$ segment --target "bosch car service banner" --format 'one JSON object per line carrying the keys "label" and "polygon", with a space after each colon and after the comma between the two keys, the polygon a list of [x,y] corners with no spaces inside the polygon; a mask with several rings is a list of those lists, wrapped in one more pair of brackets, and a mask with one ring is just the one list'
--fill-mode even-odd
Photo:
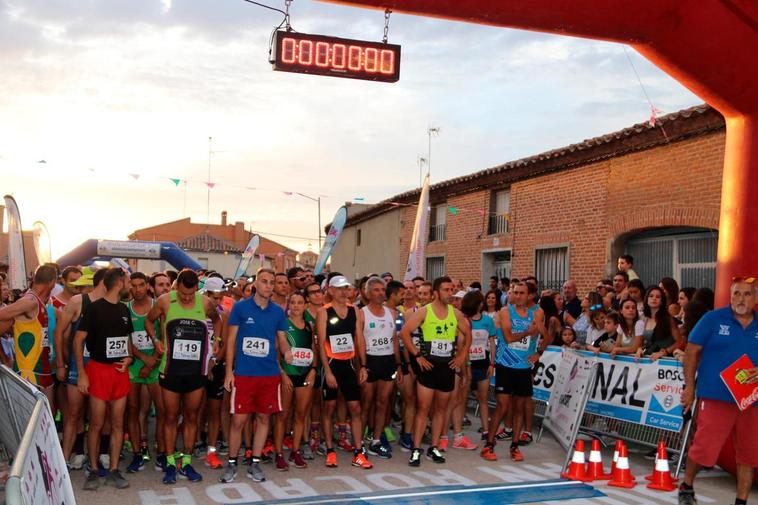
{"label": "bosch car service banner", "polygon": [[[585,412],[632,422],[650,427],[672,431],[679,431],[683,423],[680,396],[684,383],[683,365],[676,360],[664,359],[653,362],[647,358],[636,360],[632,357],[618,355],[614,360],[607,354],[597,355],[584,351],[574,351],[581,355],[589,357],[597,364],[595,383],[590,393]],[[547,401],[557,378],[557,374],[561,360],[561,347],[549,346],[538,363],[534,383],[534,399]]]}

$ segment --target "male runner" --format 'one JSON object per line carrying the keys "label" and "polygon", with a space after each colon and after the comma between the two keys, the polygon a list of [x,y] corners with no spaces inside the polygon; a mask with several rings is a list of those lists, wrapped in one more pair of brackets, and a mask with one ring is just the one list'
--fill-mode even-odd
{"label": "male runner", "polygon": [[[413,447],[413,437],[412,433],[415,416],[416,400],[416,377],[409,367],[410,360],[409,355],[403,341],[399,336],[405,321],[405,314],[409,315],[417,309],[416,294],[416,288],[412,281],[406,281],[402,283],[398,281],[392,281],[387,284],[385,305],[396,312],[395,324],[400,353],[403,380],[398,386],[402,402],[402,409],[401,413],[403,429],[401,433],[399,443],[402,451],[409,452]],[[419,338],[415,336],[414,342]]]}
{"label": "male runner", "polygon": [[[62,311],[54,332],[55,346],[63,351],[56,356],[58,380],[66,382],[67,414],[64,418],[64,428],[62,446],[64,457],[72,469],[81,469],[85,464],[84,449],[84,419],[86,396],[78,389],[78,370],[76,357],[73,351],[73,341],[84,314],[91,303],[103,297],[106,291],[103,281],[107,269],[103,268],[96,271],[91,279],[94,284],[94,289],[89,293],[83,293],[75,296],[70,300]],[[84,366],[88,363],[90,355],[85,343],[82,353]],[[109,442],[102,440],[101,445],[103,450]],[[81,282],[84,277],[75,282]]]}
{"label": "male runner", "polygon": [[232,482],[237,474],[237,460],[244,426],[250,421],[251,414],[255,412],[255,428],[251,464],[247,471],[248,477],[257,482],[265,481],[265,475],[260,468],[261,456],[269,430],[271,414],[281,412],[280,389],[283,372],[278,359],[280,352],[284,357],[286,363],[292,363],[293,358],[286,334],[288,326],[284,310],[272,301],[272,293],[275,287],[276,275],[273,270],[262,268],[257,271],[255,283],[256,292],[253,297],[235,304],[229,317],[226,344],[226,370],[224,387],[232,393],[231,402],[232,416],[229,441],[230,450],[227,468],[218,481],[225,483]]}
{"label": "male runner", "polygon": [[[128,431],[132,441],[133,458],[127,469],[127,473],[134,473],[143,469],[146,461],[150,459],[148,447],[147,417],[151,398],[156,410],[156,436],[160,460],[156,460],[161,464],[165,455],[164,410],[161,392],[158,383],[159,366],[161,356],[155,352],[154,340],[148,336],[145,327],[145,318],[154,305],[154,300],[148,296],[148,280],[144,273],[136,272],[130,275],[130,287],[132,300],[127,303],[133,328],[131,335],[134,361],[129,368],[131,387],[127,401]],[[147,390],[147,395],[143,395],[143,390]]]}
{"label": "male runner", "polygon": [[[322,414],[321,409],[322,396],[321,389],[321,366],[319,362],[316,379],[313,385],[310,418],[310,443],[303,445],[302,450],[304,459],[314,459],[313,452],[317,450],[320,444],[321,436],[321,426],[320,426]],[[313,325],[315,333],[317,311],[324,306],[324,294],[317,282],[309,282],[304,289],[307,304],[304,316],[306,322]],[[315,343],[316,352],[318,353],[318,342]]]}
{"label": "male runner", "polygon": [[[431,444],[427,451],[427,457],[437,463],[444,463],[445,459],[437,446],[442,432],[446,408],[455,384],[456,369],[461,369],[466,362],[471,338],[470,328],[464,316],[450,304],[453,296],[453,282],[448,276],[436,278],[433,284],[434,301],[409,315],[406,312],[406,323],[401,332],[401,337],[412,359],[416,360],[418,366],[417,383],[417,407],[414,426],[414,445],[409,462],[409,466],[420,466],[421,444],[430,409],[434,403],[432,417]],[[411,333],[420,327],[422,331],[419,347],[413,343]]]}
{"label": "male runner", "polygon": [[[192,448],[197,435],[198,415],[202,400],[206,380],[210,349],[208,342],[206,318],[211,318],[216,334],[221,333],[221,320],[213,304],[198,292],[199,278],[193,270],[185,269],[178,274],[176,281],[176,290],[160,296],[146,317],[145,330],[154,343],[157,352],[162,355],[159,376],[159,382],[165,410],[164,429],[167,454],[167,463],[163,479],[164,484],[176,483],[177,472],[192,482],[202,481],[202,476],[191,466]],[[179,411],[183,418],[183,453],[175,454]],[[156,338],[155,321],[162,321],[160,340]]]}
{"label": "male runner", "polygon": [[171,289],[172,282],[168,275],[162,272],[159,272],[152,274],[148,280],[149,292],[153,299],[156,299],[162,295],[168,293]]}
{"label": "male runner", "polygon": [[[108,268],[103,277],[103,282],[106,292],[103,297],[91,303],[87,308],[75,335],[73,348],[78,370],[78,387],[81,393],[90,395],[88,451],[91,462],[97,461],[100,445],[100,435],[106,419],[107,409],[110,409],[110,467],[105,483],[120,489],[127,488],[129,484],[117,469],[123,440],[123,424],[126,399],[130,389],[128,366],[132,363],[130,335],[133,330],[128,308],[119,301],[128,291],[126,284],[126,272],[119,268]],[[99,473],[92,470],[87,477],[83,486],[83,490],[96,490],[99,486]],[[85,368],[83,348],[85,340],[90,353],[90,359]]]}
{"label": "male runner", "polygon": [[78,267],[70,266],[65,268],[61,273],[61,277],[63,285],[63,289],[58,294],[51,296],[51,303],[56,310],[61,310],[71,299],[75,295],[79,294],[81,288],[77,284],[72,284],[82,276],[82,272]]}
{"label": "male runner", "polygon": [[289,293],[297,291],[301,291],[304,289],[306,280],[303,269],[300,267],[293,267],[288,269],[286,274],[290,285],[289,288]]}
{"label": "male runner", "polygon": [[271,297],[271,301],[279,306],[286,311],[287,305],[287,299],[290,289],[290,284],[286,274],[282,273],[275,273],[275,283]]}
{"label": "male runner", "polygon": [[329,280],[329,291],[332,301],[320,309],[317,316],[317,331],[320,356],[323,367],[322,386],[324,400],[322,426],[326,448],[326,467],[337,467],[337,458],[333,446],[333,432],[332,417],[336,409],[338,393],[341,392],[346,402],[351,418],[354,454],[352,465],[366,469],[374,467],[364,455],[361,440],[363,433],[359,385],[367,380],[367,371],[365,361],[361,358],[356,376],[355,357],[365,355],[363,332],[363,312],[348,304],[347,292],[352,286],[343,275],[336,275]]}
{"label": "male runner", "polygon": [[50,360],[51,344],[48,332],[48,314],[45,304],[57,281],[57,272],[54,267],[47,265],[40,265],[35,272],[32,286],[22,298],[0,310],[0,322],[12,322],[15,345],[15,352],[14,371],[45,394],[51,406],[54,405],[54,394],[52,370]]}
{"label": "male runner", "polygon": [[512,283],[512,291],[509,297],[510,304],[502,309],[498,315],[503,338],[496,345],[496,383],[497,405],[490,422],[487,443],[481,451],[481,456],[488,461],[496,461],[497,457],[494,450],[495,438],[499,425],[509,408],[513,411],[513,430],[510,454],[513,461],[523,461],[523,455],[517,446],[521,435],[523,413],[526,399],[532,396],[533,389],[530,360],[536,349],[540,323],[536,311],[527,309],[528,287],[524,282]]}

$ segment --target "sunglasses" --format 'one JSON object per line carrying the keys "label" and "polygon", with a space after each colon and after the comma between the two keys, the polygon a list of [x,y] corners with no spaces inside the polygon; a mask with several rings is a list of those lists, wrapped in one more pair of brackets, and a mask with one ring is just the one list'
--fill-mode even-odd
{"label": "sunglasses", "polygon": [[601,304],[598,304],[590,306],[589,310],[592,311],[598,310],[603,308],[603,305]]}
{"label": "sunglasses", "polygon": [[751,284],[755,283],[756,279],[753,277],[734,276],[736,277],[732,277],[732,283],[741,282]]}

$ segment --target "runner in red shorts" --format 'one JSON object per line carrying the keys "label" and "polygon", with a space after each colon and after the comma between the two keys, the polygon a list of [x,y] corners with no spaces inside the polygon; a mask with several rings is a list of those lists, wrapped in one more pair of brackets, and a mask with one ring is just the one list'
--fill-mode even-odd
{"label": "runner in red shorts", "polygon": [[[107,410],[110,406],[110,467],[105,483],[120,489],[128,487],[128,483],[117,469],[123,441],[123,423],[127,397],[131,386],[127,367],[133,362],[130,335],[133,330],[129,309],[119,301],[128,293],[126,272],[119,268],[110,268],[102,278],[106,291],[105,296],[91,303],[84,314],[75,337],[74,350],[78,371],[78,387],[82,394],[90,394],[90,421],[88,439],[88,451],[91,463],[98,461],[100,436]],[[96,490],[99,486],[99,476],[97,471],[92,471],[84,482],[83,490]],[[85,341],[90,354],[90,359],[85,369],[83,355],[83,346]]]}

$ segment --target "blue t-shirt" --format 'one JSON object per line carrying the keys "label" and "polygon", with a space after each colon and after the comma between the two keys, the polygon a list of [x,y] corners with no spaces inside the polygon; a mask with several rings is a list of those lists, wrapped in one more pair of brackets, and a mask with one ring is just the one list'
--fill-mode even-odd
{"label": "blue t-shirt", "polygon": [[747,328],[743,328],[734,316],[731,307],[726,307],[708,312],[698,322],[689,335],[689,342],[702,346],[701,359],[698,369],[697,384],[697,397],[725,401],[730,403],[735,401],[720,376],[721,372],[745,353],[755,365],[758,365],[758,313],[753,312],[754,319]]}
{"label": "blue t-shirt", "polygon": [[[527,336],[517,341],[509,343],[505,342],[503,333],[498,328],[498,338],[496,352],[496,363],[501,366],[519,369],[530,369],[531,366],[526,359],[535,352],[537,344],[537,337]],[[527,312],[527,316],[523,317],[519,315],[513,305],[508,305],[512,333],[527,332],[534,318],[535,309],[530,308]]]}
{"label": "blue t-shirt", "polygon": [[276,349],[276,341],[277,331],[287,332],[288,328],[287,318],[283,309],[270,301],[266,307],[262,308],[256,304],[253,297],[235,303],[229,317],[228,326],[238,326],[236,341],[234,371],[235,375],[242,376],[270,377],[280,375],[280,369],[277,362]]}
{"label": "blue t-shirt", "polygon": [[478,368],[484,368],[489,366],[489,348],[489,337],[497,337],[497,329],[493,319],[483,314],[478,320],[471,319],[472,344],[470,350],[470,360],[473,367]]}

